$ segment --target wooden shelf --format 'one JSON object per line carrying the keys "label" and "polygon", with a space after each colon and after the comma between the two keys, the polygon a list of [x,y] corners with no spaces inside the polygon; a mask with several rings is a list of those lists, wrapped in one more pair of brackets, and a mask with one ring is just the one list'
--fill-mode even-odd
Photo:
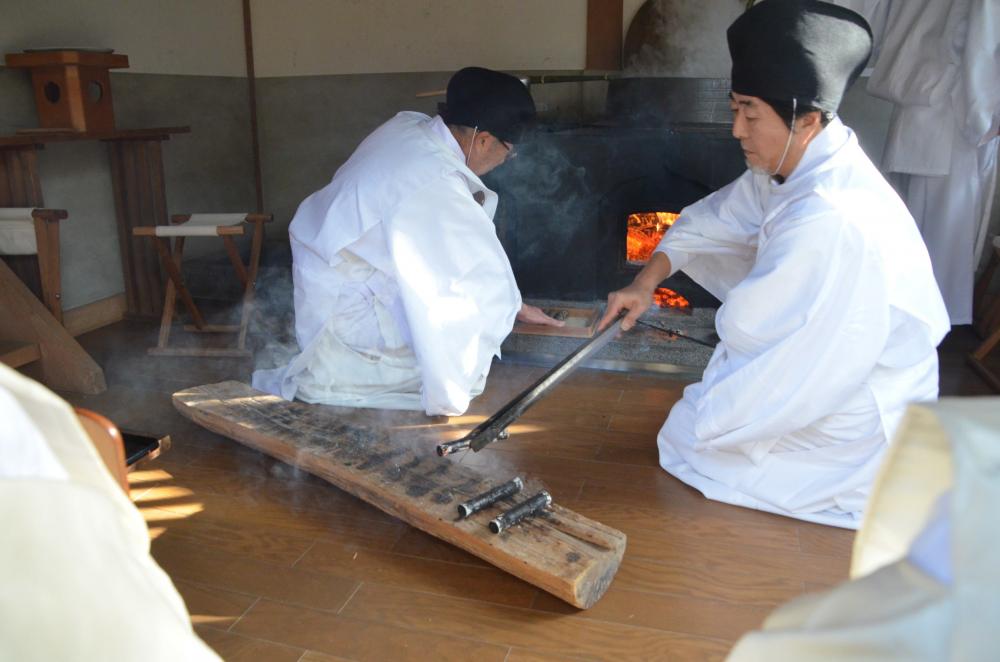
{"label": "wooden shelf", "polygon": [[96,140],[110,141],[131,140],[162,140],[167,139],[173,134],[189,133],[191,129],[188,125],[178,127],[167,127],[117,130],[111,131],[81,133],[70,131],[48,130],[42,129],[30,130],[14,135],[0,136],[0,148],[30,145],[40,145],[48,143]]}
{"label": "wooden shelf", "polygon": [[33,343],[6,341],[0,341],[0,362],[10,367],[15,369],[38,360],[41,358],[40,350],[38,345]]}

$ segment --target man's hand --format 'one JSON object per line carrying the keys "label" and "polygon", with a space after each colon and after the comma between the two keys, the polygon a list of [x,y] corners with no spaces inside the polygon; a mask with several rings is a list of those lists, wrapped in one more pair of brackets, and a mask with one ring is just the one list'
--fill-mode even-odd
{"label": "man's hand", "polygon": [[605,313],[598,326],[598,330],[602,331],[624,311],[628,311],[621,324],[621,331],[629,331],[635,324],[637,319],[652,305],[653,297],[653,290],[638,282],[634,282],[627,287],[609,294],[607,307]]}
{"label": "man's hand", "polygon": [[607,307],[605,313],[598,326],[598,330],[602,331],[624,311],[628,311],[623,320],[621,326],[621,331],[628,331],[633,327],[640,316],[652,305],[654,292],[659,283],[669,276],[672,272],[672,267],[669,259],[665,252],[655,251],[630,286],[609,294]]}
{"label": "man's hand", "polygon": [[522,304],[522,306],[516,317],[517,321],[528,324],[549,325],[547,326],[561,327],[565,325],[564,321],[557,320],[549,316],[538,307],[526,304]]}

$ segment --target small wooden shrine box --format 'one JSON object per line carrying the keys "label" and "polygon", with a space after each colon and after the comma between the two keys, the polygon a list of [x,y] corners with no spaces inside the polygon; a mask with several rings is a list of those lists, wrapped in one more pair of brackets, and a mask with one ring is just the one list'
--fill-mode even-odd
{"label": "small wooden shrine box", "polygon": [[55,131],[61,130],[82,133],[114,130],[114,121],[109,69],[129,67],[128,56],[107,51],[73,50],[40,50],[5,55],[6,67],[30,69],[31,73],[40,128]]}

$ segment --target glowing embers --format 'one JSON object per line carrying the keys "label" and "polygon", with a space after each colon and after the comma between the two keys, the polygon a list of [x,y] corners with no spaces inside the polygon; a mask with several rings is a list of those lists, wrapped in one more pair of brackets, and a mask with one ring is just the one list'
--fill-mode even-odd
{"label": "glowing embers", "polygon": [[628,262],[635,264],[645,263],[651,256],[663,235],[677,218],[679,214],[668,212],[649,212],[647,213],[632,213],[627,218],[627,232],[626,255]]}
{"label": "glowing embers", "polygon": [[683,311],[690,311],[691,306],[689,301],[685,297],[670,289],[661,287],[655,290],[653,296],[653,303],[661,308],[668,308],[679,309]]}

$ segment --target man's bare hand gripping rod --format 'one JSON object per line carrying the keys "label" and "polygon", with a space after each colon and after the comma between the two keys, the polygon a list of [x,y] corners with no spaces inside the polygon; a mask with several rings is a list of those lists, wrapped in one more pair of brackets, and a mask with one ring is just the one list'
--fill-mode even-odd
{"label": "man's bare hand gripping rod", "polygon": [[632,329],[638,319],[652,304],[654,291],[662,281],[668,277],[672,270],[670,260],[664,252],[654,252],[644,267],[629,286],[609,294],[605,313],[598,326],[598,331],[602,330],[626,311],[621,326],[622,332]]}

